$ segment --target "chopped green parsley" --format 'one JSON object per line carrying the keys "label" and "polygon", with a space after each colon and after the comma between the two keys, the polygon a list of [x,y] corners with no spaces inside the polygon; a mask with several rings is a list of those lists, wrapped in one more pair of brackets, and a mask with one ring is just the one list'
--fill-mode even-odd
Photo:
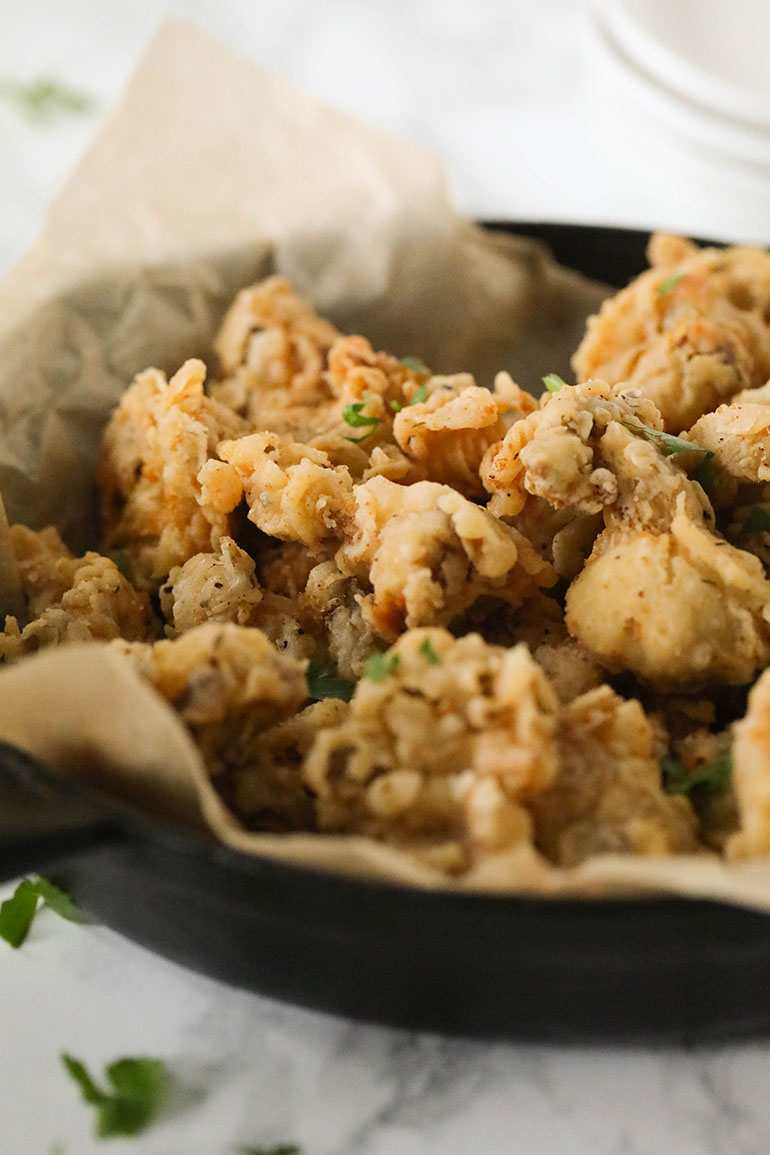
{"label": "chopped green parsley", "polygon": [[376,652],[369,657],[364,667],[364,676],[369,680],[375,683],[380,683],[388,676],[396,671],[401,661],[400,655],[396,654],[389,655],[381,652]]}
{"label": "chopped green parsley", "polygon": [[442,663],[440,656],[436,652],[432,645],[430,638],[426,636],[420,646],[419,651],[426,659],[431,664],[439,667]]}
{"label": "chopped green parsley", "polygon": [[408,356],[400,359],[401,365],[415,373],[427,377],[431,377],[431,370],[426,366],[422,360],[416,357]]}
{"label": "chopped green parsley", "polygon": [[84,916],[70,896],[46,879],[39,877],[31,879],[24,879],[18,885],[13,895],[0,906],[0,937],[16,949],[26,940],[40,903],[49,908],[63,918],[73,922],[84,922]]}
{"label": "chopped green parsley", "polygon": [[367,432],[360,437],[347,437],[346,440],[356,443],[360,443],[372,436],[382,420],[379,417],[362,413],[368,401],[352,403],[344,407],[342,415],[345,422],[353,428],[368,428]]}
{"label": "chopped green parsley", "polygon": [[94,108],[94,101],[89,95],[51,78],[41,78],[27,82],[7,78],[0,80],[0,98],[13,107],[29,121],[40,124],[51,120],[61,114],[86,114]]}
{"label": "chopped green parsley", "polygon": [[732,755],[728,752],[712,761],[688,770],[676,759],[666,756],[661,759],[664,789],[671,794],[687,794],[698,791],[709,794],[718,792],[726,788],[730,783],[732,771]]}
{"label": "chopped green parsley", "polygon": [[691,452],[703,454],[703,460],[696,471],[696,473],[715,456],[712,451],[686,439],[655,429],[637,421],[629,421],[623,423],[628,430],[643,437],[657,446],[667,456],[672,456],[682,453]]}
{"label": "chopped green parsley", "polygon": [[682,273],[678,273],[670,276],[663,281],[657,288],[657,293],[659,296],[663,296],[667,295],[685,278],[686,274]]}
{"label": "chopped green parsley", "polygon": [[169,1080],[165,1065],[161,1060],[144,1057],[128,1057],[117,1060],[106,1068],[105,1075],[109,1086],[107,1090],[97,1084],[81,1061],[64,1053],[61,1057],[66,1070],[79,1086],[83,1100],[96,1109],[95,1133],[100,1138],[137,1135],[144,1131],[156,1117],[168,1092]]}
{"label": "chopped green parsley", "polygon": [[309,663],[306,675],[309,697],[317,701],[330,698],[334,698],[349,702],[352,697],[355,689],[355,682],[339,675],[334,662],[312,659]]}

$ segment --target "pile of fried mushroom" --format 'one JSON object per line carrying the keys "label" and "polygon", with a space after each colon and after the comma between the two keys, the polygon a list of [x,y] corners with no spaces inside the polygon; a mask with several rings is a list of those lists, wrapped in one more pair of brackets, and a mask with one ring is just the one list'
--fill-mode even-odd
{"label": "pile of fried mushroom", "polygon": [[0,660],[11,663],[45,646],[94,639],[118,648],[173,707],[197,740],[217,792],[247,830],[353,833],[394,845],[447,876],[458,876],[524,846],[554,865],[573,866],[596,854],[721,854],[736,860],[770,853],[770,671],[770,384],[770,254],[750,248],[700,249],[679,238],[658,235],[650,243],[651,267],[592,317],[573,361],[577,385],[548,374],[538,400],[501,371],[489,389],[466,373],[438,377],[417,359],[374,351],[365,337],[342,335],[275,276],[238,294],[216,339],[217,377],[191,359],[171,379],[151,368],[131,383],[104,432],[98,478],[104,525],[100,551],[74,558],[55,529],[10,529],[25,609],[0,633]]}

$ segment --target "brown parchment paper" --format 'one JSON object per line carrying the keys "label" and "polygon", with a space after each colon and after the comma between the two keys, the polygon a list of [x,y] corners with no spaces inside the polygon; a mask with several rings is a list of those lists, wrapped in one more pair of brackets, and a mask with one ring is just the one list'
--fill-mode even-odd
{"label": "brown parchment paper", "polygon": [[[452,212],[440,166],[420,149],[367,128],[302,96],[278,78],[244,63],[185,23],[170,20],[158,33],[116,110],[60,195],[33,250],[0,284],[0,487],[9,519],[36,527],[56,523],[75,550],[96,541],[92,475],[98,440],[107,416],[135,372],[153,364],[172,372],[189,355],[209,358],[211,341],[228,303],[240,287],[273,271],[283,274],[344,331],[361,332],[397,355],[417,354],[438,371],[471,370],[482,383],[505,366],[523,386],[535,386],[546,371],[568,373],[568,358],[605,290],[555,266],[536,243],[485,232]],[[251,834],[242,829],[210,786],[200,755],[180,720],[121,655],[95,643],[51,650],[0,671],[0,739],[14,743],[63,772],[140,804],[166,819],[208,830],[236,849],[315,867],[424,885],[587,896],[664,891],[710,897],[770,909],[770,862],[725,866],[713,855],[648,860],[605,855],[571,871],[548,868],[527,846],[491,860],[453,884],[394,849],[357,837]],[[0,613],[12,612],[19,599],[18,580],[0,504]]]}

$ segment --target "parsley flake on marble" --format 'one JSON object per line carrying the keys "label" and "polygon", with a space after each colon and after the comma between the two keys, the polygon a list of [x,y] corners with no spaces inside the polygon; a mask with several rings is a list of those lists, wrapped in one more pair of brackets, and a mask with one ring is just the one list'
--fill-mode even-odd
{"label": "parsley flake on marble", "polygon": [[0,937],[15,948],[20,947],[26,939],[40,904],[49,908],[61,917],[71,922],[84,922],[84,916],[72,898],[64,891],[46,879],[39,877],[31,879],[23,879],[17,886],[13,895],[0,905]]}
{"label": "parsley flake on marble", "polygon": [[43,77],[38,79],[26,82],[8,78],[0,79],[0,99],[14,108],[30,122],[40,124],[50,121],[60,114],[84,115],[94,108],[94,100],[87,94],[53,78]]}
{"label": "parsley flake on marble", "polygon": [[99,1086],[81,1061],[66,1053],[61,1056],[65,1069],[78,1085],[84,1102],[96,1108],[95,1133],[100,1138],[137,1135],[143,1133],[156,1117],[168,1092],[169,1078],[165,1065],[161,1060],[145,1057],[126,1057],[113,1062],[105,1070],[108,1089]]}
{"label": "parsley flake on marble", "polygon": [[280,1145],[267,1148],[260,1146],[253,1146],[249,1145],[241,1146],[235,1149],[237,1155],[302,1155],[302,1150],[298,1145],[292,1144],[278,1144]]}

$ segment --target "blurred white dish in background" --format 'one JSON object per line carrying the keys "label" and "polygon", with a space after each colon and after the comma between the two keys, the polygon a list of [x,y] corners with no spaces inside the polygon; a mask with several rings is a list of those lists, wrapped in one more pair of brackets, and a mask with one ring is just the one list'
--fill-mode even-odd
{"label": "blurred white dish in background", "polygon": [[765,0],[621,0],[607,7],[607,15],[616,38],[621,45],[631,46],[638,63],[663,84],[720,114],[770,128],[770,70],[768,66],[768,38],[770,34],[770,6]]}
{"label": "blurred white dish in background", "polygon": [[766,64],[766,51],[770,38],[770,4],[765,0],[595,0],[590,4],[587,73],[590,117],[606,142],[670,193],[673,185],[682,196],[709,200],[724,238],[770,242],[770,71]]}

